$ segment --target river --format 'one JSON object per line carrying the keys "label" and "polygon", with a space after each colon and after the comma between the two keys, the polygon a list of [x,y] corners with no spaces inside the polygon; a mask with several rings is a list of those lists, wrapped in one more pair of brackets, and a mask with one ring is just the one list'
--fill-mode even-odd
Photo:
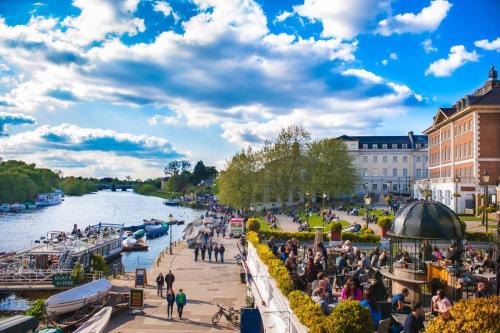
{"label": "river", "polygon": [[[122,192],[100,191],[95,194],[90,194],[78,197],[65,196],[64,201],[59,205],[29,210],[19,213],[10,213],[0,216],[0,252],[18,251],[29,248],[33,241],[40,239],[40,236],[45,236],[48,231],[71,231],[75,223],[83,230],[87,225],[100,223],[122,223],[126,226],[141,224],[143,219],[155,218],[167,220],[170,213],[175,219],[189,222],[200,217],[203,212],[198,210],[177,206],[165,206],[161,198],[140,195],[130,191]],[[148,241],[149,251],[145,252],[134,252],[122,253],[122,262],[126,271],[134,271],[136,267],[150,268],[159,252],[168,246],[169,236],[164,236]],[[181,239],[184,226],[173,226],[172,240]]]}

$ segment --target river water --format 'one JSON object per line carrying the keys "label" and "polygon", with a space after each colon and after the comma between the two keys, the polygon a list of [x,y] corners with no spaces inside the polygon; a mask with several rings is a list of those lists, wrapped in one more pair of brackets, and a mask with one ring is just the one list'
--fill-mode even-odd
{"label": "river water", "polygon": [[[66,196],[64,201],[59,205],[27,210],[21,213],[9,213],[5,215],[0,215],[0,252],[18,251],[29,248],[33,241],[40,239],[40,236],[45,236],[48,231],[71,231],[75,223],[83,230],[86,226],[96,224],[100,222],[107,223],[122,223],[126,226],[141,224],[143,219],[155,218],[168,221],[169,213],[173,215],[174,219],[183,220],[187,223],[201,216],[202,211],[178,206],[165,206],[161,198],[140,195],[130,191],[123,192],[100,191],[95,194],[90,194],[78,197],[72,197]],[[155,239],[148,240],[149,252],[134,252],[122,253],[122,261],[126,271],[133,271],[138,267],[150,268],[159,252],[168,246],[169,234]],[[173,226],[172,240],[181,239],[184,226]]]}

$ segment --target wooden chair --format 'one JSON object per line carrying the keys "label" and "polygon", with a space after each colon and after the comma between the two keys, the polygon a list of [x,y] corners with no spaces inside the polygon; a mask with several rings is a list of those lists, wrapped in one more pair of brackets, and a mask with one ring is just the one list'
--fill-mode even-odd
{"label": "wooden chair", "polygon": [[379,327],[377,333],[388,333],[389,331],[391,320],[391,318],[386,318],[388,319],[380,320],[379,323]]}

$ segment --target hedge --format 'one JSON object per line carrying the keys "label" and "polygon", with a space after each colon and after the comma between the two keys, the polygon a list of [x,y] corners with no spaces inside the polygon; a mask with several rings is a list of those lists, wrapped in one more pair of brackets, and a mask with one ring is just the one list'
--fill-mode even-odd
{"label": "hedge", "polygon": [[465,238],[469,241],[491,242],[493,242],[494,236],[492,232],[485,233],[483,232],[476,232],[466,231],[465,234]]}
{"label": "hedge", "polygon": [[[261,231],[260,234],[264,239],[268,239],[273,236],[277,240],[288,240],[294,238],[300,241],[313,241],[315,237],[315,232],[288,232],[273,230],[269,231]],[[355,243],[380,243],[380,236],[372,234],[357,233],[347,232],[342,232],[342,240],[349,240]],[[329,233],[325,233],[324,238],[327,242],[330,238]]]}

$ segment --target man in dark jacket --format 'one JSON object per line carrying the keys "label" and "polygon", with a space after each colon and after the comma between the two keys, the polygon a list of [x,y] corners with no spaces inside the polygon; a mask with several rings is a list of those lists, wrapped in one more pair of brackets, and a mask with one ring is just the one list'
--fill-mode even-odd
{"label": "man in dark jacket", "polygon": [[213,247],[213,243],[212,245],[211,241],[207,249],[208,254],[208,258],[211,263],[212,256],[212,253],[214,249]]}
{"label": "man in dark jacket", "polygon": [[165,283],[167,287],[167,290],[172,289],[173,289],[173,284],[175,280],[175,277],[171,271],[170,269],[169,272],[166,276],[165,274]]}
{"label": "man in dark jacket", "polygon": [[224,256],[225,248],[223,244],[221,244],[219,248],[220,259],[223,264],[224,261]]}
{"label": "man in dark jacket", "polygon": [[162,297],[164,282],[164,277],[162,273],[160,272],[156,279],[157,287],[157,296],[158,294],[161,298]]}

